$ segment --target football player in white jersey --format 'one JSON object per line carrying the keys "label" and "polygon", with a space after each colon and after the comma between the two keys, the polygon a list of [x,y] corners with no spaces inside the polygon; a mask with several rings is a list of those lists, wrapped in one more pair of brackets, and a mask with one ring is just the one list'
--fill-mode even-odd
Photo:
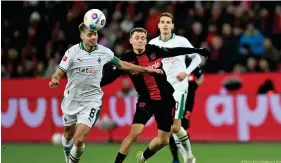
{"label": "football player in white jersey", "polygon": [[87,135],[97,120],[99,116],[103,93],[100,87],[100,83],[102,75],[103,66],[109,62],[113,62],[120,69],[132,72],[145,73],[164,73],[159,69],[152,69],[139,66],[126,62],[122,61],[115,57],[111,50],[97,43],[98,39],[98,35],[97,31],[91,31],[83,23],[79,25],[80,36],[82,41],[80,43],[73,46],[66,51],[56,71],[52,76],[49,86],[53,88],[58,86],[60,78],[65,74],[67,74],[68,82],[65,88],[64,95],[61,105],[63,116],[64,133],[62,137],[62,142],[66,163],[78,163],[85,147],[84,142]]}
{"label": "football player in white jersey", "polygon": [[[195,163],[195,158],[192,153],[190,144],[189,137],[186,131],[181,125],[181,119],[183,119],[185,110],[185,104],[187,95],[188,85],[187,76],[201,63],[201,59],[198,55],[194,55],[190,64],[187,68],[185,62],[186,56],[182,55],[182,56],[171,57],[162,59],[163,68],[166,73],[168,82],[172,85],[175,91],[173,95],[176,102],[175,111],[174,122],[172,128],[172,135],[176,142],[178,149],[182,155],[185,163]],[[183,37],[176,35],[172,32],[174,28],[174,18],[172,14],[168,13],[162,13],[159,19],[158,26],[161,35],[153,39],[148,43],[153,44],[162,47],[172,48],[177,47],[193,47],[187,39]],[[173,161],[177,162],[178,160]]]}

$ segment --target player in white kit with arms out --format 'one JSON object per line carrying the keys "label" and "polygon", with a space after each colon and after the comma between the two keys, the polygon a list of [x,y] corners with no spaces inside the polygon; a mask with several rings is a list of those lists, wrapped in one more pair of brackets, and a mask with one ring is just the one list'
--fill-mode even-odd
{"label": "player in white kit with arms out", "polygon": [[[195,163],[195,159],[192,153],[188,135],[184,128],[181,127],[181,120],[184,116],[185,104],[186,101],[188,84],[187,77],[201,62],[200,56],[196,54],[192,56],[189,55],[192,60],[189,67],[186,68],[185,60],[187,56],[184,55],[162,59],[163,68],[166,73],[168,82],[172,85],[175,91],[173,95],[176,102],[174,120],[172,128],[172,132],[178,148],[183,157],[185,163]],[[177,47],[193,47],[187,39],[183,37],[175,35],[172,31],[174,28],[174,20],[173,16],[169,13],[162,13],[159,20],[158,25],[160,32],[160,36],[153,39],[148,44],[153,44],[162,47],[172,48]]]}
{"label": "player in white kit with arms out", "polygon": [[66,163],[78,163],[85,147],[84,142],[85,138],[97,120],[99,116],[103,93],[100,87],[100,83],[102,76],[103,67],[107,62],[112,62],[120,69],[134,72],[151,73],[162,73],[162,71],[158,69],[152,69],[139,66],[126,62],[122,61],[115,57],[111,50],[101,45],[97,44],[98,38],[97,31],[90,31],[83,23],[79,25],[80,36],[82,40],[80,43],[73,46],[66,51],[56,71],[53,75],[49,85],[52,88],[57,87],[59,83],[59,79],[65,74],[67,74],[68,82],[65,88],[64,95],[61,105],[63,116],[64,133],[62,137],[62,143],[64,151]]}

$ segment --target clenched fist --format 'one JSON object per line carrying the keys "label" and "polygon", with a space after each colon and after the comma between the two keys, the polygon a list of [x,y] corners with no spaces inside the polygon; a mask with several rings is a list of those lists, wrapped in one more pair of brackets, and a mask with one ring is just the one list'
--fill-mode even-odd
{"label": "clenched fist", "polygon": [[179,81],[183,81],[187,76],[188,75],[184,72],[181,72],[176,76]]}
{"label": "clenched fist", "polygon": [[58,86],[59,84],[59,80],[52,78],[52,79],[49,83],[50,88],[54,88]]}

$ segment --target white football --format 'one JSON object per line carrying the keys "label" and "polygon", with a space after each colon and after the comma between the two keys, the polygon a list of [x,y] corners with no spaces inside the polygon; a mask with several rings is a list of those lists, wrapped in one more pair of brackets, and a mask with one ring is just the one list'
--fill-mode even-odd
{"label": "white football", "polygon": [[92,9],[88,11],[87,11],[85,15],[84,16],[84,23],[88,29],[95,31],[98,31],[105,27],[106,22],[106,18],[103,12],[97,9]]}
{"label": "white football", "polygon": [[60,133],[54,133],[52,136],[52,143],[55,145],[60,145],[61,144],[61,140],[62,134]]}

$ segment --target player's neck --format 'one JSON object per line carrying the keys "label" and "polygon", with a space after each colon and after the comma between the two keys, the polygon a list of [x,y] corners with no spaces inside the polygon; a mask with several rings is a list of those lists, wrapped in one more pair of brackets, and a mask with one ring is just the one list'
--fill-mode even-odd
{"label": "player's neck", "polygon": [[138,55],[142,54],[145,50],[146,49],[139,50],[141,49],[133,49],[134,53],[136,53]]}
{"label": "player's neck", "polygon": [[83,48],[85,51],[90,52],[94,51],[97,47],[97,45],[93,46],[90,46],[86,44],[83,42],[82,41],[83,47]]}
{"label": "player's neck", "polygon": [[172,38],[173,34],[174,33],[161,33],[160,36],[161,38],[160,39],[164,41],[167,41]]}

